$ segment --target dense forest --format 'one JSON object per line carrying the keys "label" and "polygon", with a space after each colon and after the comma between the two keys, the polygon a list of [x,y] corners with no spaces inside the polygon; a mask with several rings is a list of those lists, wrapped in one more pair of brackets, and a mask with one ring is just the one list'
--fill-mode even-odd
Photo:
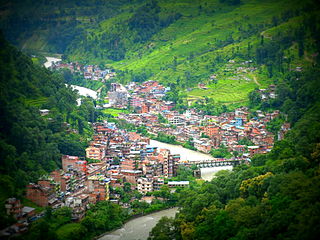
{"label": "dense forest", "polygon": [[[92,130],[87,121],[95,121],[94,106],[92,99],[83,99],[81,106],[77,107],[76,100],[79,96],[64,84],[63,77],[44,68],[33,64],[31,59],[9,44],[1,34],[0,39],[0,85],[0,116],[0,162],[0,199],[1,203],[7,198],[13,196],[23,197],[23,190],[27,183],[37,180],[41,176],[59,167],[61,163],[61,154],[84,156],[87,142],[87,137],[91,137]],[[1,208],[1,225],[7,224],[2,203]],[[46,109],[50,111],[48,115],[41,116],[39,109]]]}

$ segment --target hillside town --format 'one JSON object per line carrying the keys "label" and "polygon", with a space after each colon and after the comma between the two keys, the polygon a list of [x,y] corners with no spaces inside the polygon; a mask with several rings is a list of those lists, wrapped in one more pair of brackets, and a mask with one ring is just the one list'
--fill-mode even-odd
{"label": "hillside town", "polygon": [[[277,136],[270,132],[266,128],[267,124],[274,119],[280,116],[280,111],[277,110],[270,113],[264,113],[259,110],[251,114],[247,107],[241,107],[236,109],[232,112],[227,112],[217,116],[206,115],[195,109],[188,109],[183,113],[173,110],[174,106],[173,102],[163,100],[164,95],[169,89],[161,85],[156,81],[147,81],[137,87],[133,82],[125,87],[118,83],[113,83],[108,94],[109,100],[112,107],[123,109],[129,107],[135,112],[131,114],[120,114],[118,118],[136,126],[145,126],[149,134],[156,136],[160,133],[174,137],[177,142],[183,143],[191,141],[195,149],[201,152],[208,153],[222,145],[227,147],[230,152],[237,152],[246,155],[246,146],[239,144],[239,140],[246,139],[252,142],[252,145],[248,147],[250,157],[257,153],[263,154],[269,152],[272,148],[275,139],[279,140],[283,139],[284,133],[290,129],[290,125],[286,123],[283,125]],[[262,99],[266,97],[266,90],[262,88]],[[274,92],[274,84],[270,87]]]}
{"label": "hillside town", "polygon": [[100,81],[104,82],[105,81],[115,76],[115,72],[114,72],[110,69],[103,69],[100,67],[96,65],[87,65],[81,64],[77,62],[71,62],[65,63],[61,61],[57,61],[59,62],[53,62],[50,68],[52,70],[69,69],[71,73],[78,73],[83,76],[83,78],[87,80]]}
{"label": "hillside town", "polygon": [[[149,193],[160,190],[163,185],[167,185],[171,189],[189,186],[189,181],[171,181],[172,177],[176,176],[180,165],[189,166],[193,163],[180,158],[180,154],[172,154],[169,150],[150,145],[150,138],[156,138],[161,134],[174,137],[175,143],[182,144],[188,142],[199,152],[208,153],[223,146],[233,153],[232,159],[248,162],[253,155],[267,153],[272,149],[275,139],[283,139],[284,135],[290,128],[289,123],[284,123],[276,136],[267,130],[267,124],[281,114],[278,110],[268,113],[257,111],[253,114],[245,107],[238,108],[231,112],[225,112],[218,116],[206,115],[195,109],[189,109],[182,113],[175,111],[173,102],[165,101],[164,97],[170,89],[163,86],[158,81],[147,81],[140,85],[133,83],[124,86],[118,83],[112,83],[108,95],[109,105],[114,108],[123,109],[131,109],[131,114],[120,113],[117,119],[137,128],[143,126],[147,130],[144,134],[120,128],[116,123],[107,121],[93,123],[94,134],[86,150],[86,157],[63,155],[60,162],[62,167],[39,179],[37,183],[31,183],[26,186],[26,198],[41,207],[49,206],[55,209],[65,206],[72,208],[72,217],[75,222],[83,218],[90,205],[105,200],[120,204],[123,208],[130,205],[121,201],[121,197],[114,189],[124,188],[124,184],[129,184],[130,188],[137,191],[143,196],[139,201],[150,201]],[[41,217],[33,208],[21,204],[19,199],[9,198],[6,203],[7,213],[20,220],[14,231],[19,232],[26,231],[29,222]],[[243,144],[244,140],[252,144]],[[222,158],[217,160],[222,161],[227,160]],[[133,197],[130,201],[137,200]]]}

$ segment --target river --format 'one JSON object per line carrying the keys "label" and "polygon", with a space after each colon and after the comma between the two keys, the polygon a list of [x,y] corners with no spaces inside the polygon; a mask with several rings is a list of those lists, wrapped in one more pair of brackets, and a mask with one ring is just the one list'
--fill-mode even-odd
{"label": "river", "polygon": [[94,99],[97,99],[97,92],[88,88],[82,87],[75,85],[70,85],[73,90],[78,90],[79,94],[79,95],[84,96],[89,96]]}
{"label": "river", "polygon": [[150,145],[154,147],[169,149],[172,155],[173,154],[180,154],[182,162],[183,161],[189,161],[189,162],[201,160],[213,160],[214,158],[210,155],[188,149],[183,147],[179,145],[175,145],[164,143],[154,140],[150,140]]}
{"label": "river", "polygon": [[58,62],[62,60],[60,58],[50,57],[46,57],[47,61],[47,62],[44,63],[44,65],[47,69],[48,68],[52,66],[52,63]]}
{"label": "river", "polygon": [[[175,145],[164,143],[154,140],[150,140],[150,145],[156,147],[161,148],[165,148],[170,150],[172,154],[180,154],[181,156],[181,160],[190,162],[194,161],[203,160],[212,160],[214,159],[211,155],[202,153],[188,149],[185,148],[179,145]],[[224,166],[220,167],[200,168],[201,174],[201,178],[207,181],[211,181],[214,176],[215,173],[221,170],[232,170],[232,166]]]}
{"label": "river", "polygon": [[139,217],[129,221],[125,224],[119,229],[111,232],[98,239],[100,240],[145,240],[149,237],[149,233],[159,220],[164,216],[170,217],[174,217],[175,215],[178,210],[178,208],[172,208],[170,209],[164,210],[150,214],[145,216]]}
{"label": "river", "polygon": [[[73,90],[78,90],[79,94],[79,95],[84,96],[89,96],[94,99],[97,99],[97,92],[88,88],[82,87],[75,85],[69,85],[71,86]],[[61,59],[60,58],[50,57],[46,57],[47,61],[47,62],[44,63],[44,66],[47,68],[51,67],[53,63],[61,61]],[[76,100],[78,101],[78,105],[80,105],[80,100]],[[102,90],[100,89],[99,89],[100,91]]]}

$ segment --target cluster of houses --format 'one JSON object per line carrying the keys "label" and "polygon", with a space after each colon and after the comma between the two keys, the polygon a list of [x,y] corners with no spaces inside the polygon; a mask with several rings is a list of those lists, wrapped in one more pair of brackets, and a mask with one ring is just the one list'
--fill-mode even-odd
{"label": "cluster of houses", "polygon": [[270,99],[275,99],[277,97],[276,90],[276,86],[274,85],[268,85],[270,86],[266,89],[258,89],[257,91],[259,92],[261,100],[264,101],[266,101]]}
{"label": "cluster of houses", "polygon": [[29,222],[28,220],[36,215],[36,213],[35,208],[30,207],[28,206],[24,206],[19,199],[11,197],[13,198],[11,198],[6,199],[4,207],[5,207],[5,211],[7,215],[12,217],[17,220],[17,222],[10,226],[0,231],[0,238],[4,238],[9,237],[9,236],[14,234],[26,232],[28,230]]}
{"label": "cluster of houses", "polygon": [[[177,141],[183,143],[191,141],[196,149],[201,152],[208,153],[213,149],[217,149],[222,145],[226,146],[230,152],[237,152],[242,155],[248,153],[249,157],[257,153],[266,153],[272,149],[274,142],[275,136],[266,129],[268,123],[280,115],[278,110],[271,113],[264,113],[258,110],[254,114],[250,114],[247,107],[243,107],[239,108],[232,112],[223,113],[219,116],[215,116],[205,115],[195,109],[189,109],[182,114],[173,110],[174,106],[173,102],[167,102],[162,99],[166,92],[165,88],[155,81],[146,81],[139,87],[135,86],[128,89],[119,84],[115,83],[112,88],[111,93],[119,91],[126,92],[128,97],[130,90],[132,95],[126,99],[125,103],[121,103],[124,109],[126,105],[134,109],[135,113],[129,114],[120,113],[119,118],[137,126],[145,126],[150,134],[158,135],[159,133],[163,133],[167,135],[175,136]],[[284,133],[291,128],[287,122],[282,128],[278,136],[279,140],[283,138]],[[248,140],[253,144],[248,147],[244,144],[240,144],[242,139]],[[273,85],[268,90],[269,96],[273,97],[275,89]],[[114,100],[114,102],[120,103],[121,100]],[[163,119],[167,121],[163,125]],[[161,119],[158,118],[161,114]]]}
{"label": "cluster of houses", "polygon": [[[180,154],[171,154],[169,149],[159,149],[156,147],[150,145],[150,138],[143,136],[139,133],[126,131],[126,130],[117,128],[114,123],[103,122],[105,123],[97,123],[94,125],[95,133],[89,147],[86,150],[86,155],[87,159],[92,159],[100,161],[100,163],[105,164],[107,168],[106,175],[110,180],[110,184],[113,188],[122,187],[125,182],[129,183],[142,194],[158,190],[164,183],[164,178],[171,178],[176,175],[177,169],[180,162]],[[112,195],[110,200],[117,201]]]}
{"label": "cluster of houses", "polygon": [[52,63],[51,69],[59,70],[60,69],[68,69],[73,73],[77,72],[81,74],[85,79],[99,81],[97,80],[103,81],[107,80],[111,78],[115,77],[115,72],[114,72],[110,69],[101,69],[99,66],[95,65],[84,65],[77,62],[64,63],[60,61],[58,62]]}
{"label": "cluster of houses", "polygon": [[136,83],[132,82],[125,86],[118,83],[112,83],[108,95],[110,106],[116,108],[125,109],[129,107],[136,113],[147,113],[151,111],[158,111],[171,110],[174,106],[173,102],[161,100],[170,89],[163,86],[156,81],[152,81],[150,80],[138,85]]}
{"label": "cluster of houses", "polygon": [[[159,190],[164,183],[164,178],[170,178],[176,175],[178,165],[181,156],[177,154],[171,154],[168,149],[159,149],[149,145],[150,139],[134,132],[128,132],[122,129],[118,129],[114,123],[103,122],[94,124],[95,133],[89,146],[86,150],[86,159],[75,156],[63,155],[61,159],[62,165],[62,169],[55,170],[48,175],[40,178],[37,183],[31,183],[26,186],[26,198],[43,207],[50,206],[55,209],[64,206],[71,207],[73,211],[72,216],[74,220],[79,220],[83,217],[90,204],[94,204],[99,201],[108,200],[121,204],[119,194],[110,193],[109,188],[123,187],[125,183],[130,183],[131,188],[137,190],[144,195],[149,192]],[[180,186],[179,183],[171,182],[169,186]]]}
{"label": "cluster of houses", "polygon": [[[250,157],[257,153],[266,153],[271,150],[274,143],[275,136],[266,129],[267,123],[279,116],[280,112],[276,111],[269,113],[257,112],[255,117],[250,118],[247,108],[243,107],[237,109],[233,112],[224,113],[219,116],[202,115],[194,109],[188,110],[182,114],[175,111],[152,112],[140,114],[120,114],[119,118],[123,119],[128,122],[137,126],[145,125],[149,133],[156,135],[162,133],[168,135],[175,136],[176,140],[182,143],[191,141],[196,149],[201,152],[208,153],[213,149],[217,149],[222,145],[226,146],[230,152],[236,152],[245,154],[248,149]],[[290,125],[286,122],[282,127],[278,138],[282,139],[286,131],[290,130]],[[252,142],[252,146],[248,146],[239,144],[243,138]],[[159,113],[167,120],[168,124],[161,124],[158,119]]]}

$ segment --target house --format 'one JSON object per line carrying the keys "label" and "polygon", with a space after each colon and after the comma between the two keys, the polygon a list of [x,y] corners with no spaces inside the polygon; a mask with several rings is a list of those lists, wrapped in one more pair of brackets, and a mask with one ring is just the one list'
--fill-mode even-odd
{"label": "house", "polygon": [[40,109],[39,111],[41,116],[45,116],[49,114],[50,112],[50,110],[46,109]]}
{"label": "house", "polygon": [[23,207],[19,199],[13,198],[8,198],[5,203],[5,207],[7,215],[11,215],[12,216],[16,219],[20,218],[21,217],[23,212],[22,211]]}
{"label": "house", "polygon": [[71,170],[77,171],[85,174],[87,171],[87,162],[83,160],[80,160],[79,157],[75,156],[63,155],[62,158],[62,167],[65,172],[67,172]]}
{"label": "house", "polygon": [[153,190],[153,179],[145,178],[138,178],[137,181],[137,190],[141,193],[145,195],[148,192],[152,192]]}
{"label": "house", "polygon": [[189,186],[189,181],[169,181],[168,183],[168,187],[171,188],[181,187],[185,187]]}
{"label": "house", "polygon": [[25,205],[22,209],[22,214],[23,216],[29,218],[27,217],[31,217],[35,215],[36,213],[35,208],[30,207],[26,206]]}
{"label": "house", "polygon": [[105,150],[102,146],[101,148],[93,146],[89,146],[91,147],[86,148],[86,156],[87,158],[101,161],[104,158],[105,154]]}
{"label": "house", "polygon": [[31,184],[27,185],[27,191],[26,198],[33,202],[42,207],[47,207],[45,206],[53,205],[56,200],[57,200],[55,197],[55,192],[52,188],[46,187],[44,187],[38,184],[30,183]]}

